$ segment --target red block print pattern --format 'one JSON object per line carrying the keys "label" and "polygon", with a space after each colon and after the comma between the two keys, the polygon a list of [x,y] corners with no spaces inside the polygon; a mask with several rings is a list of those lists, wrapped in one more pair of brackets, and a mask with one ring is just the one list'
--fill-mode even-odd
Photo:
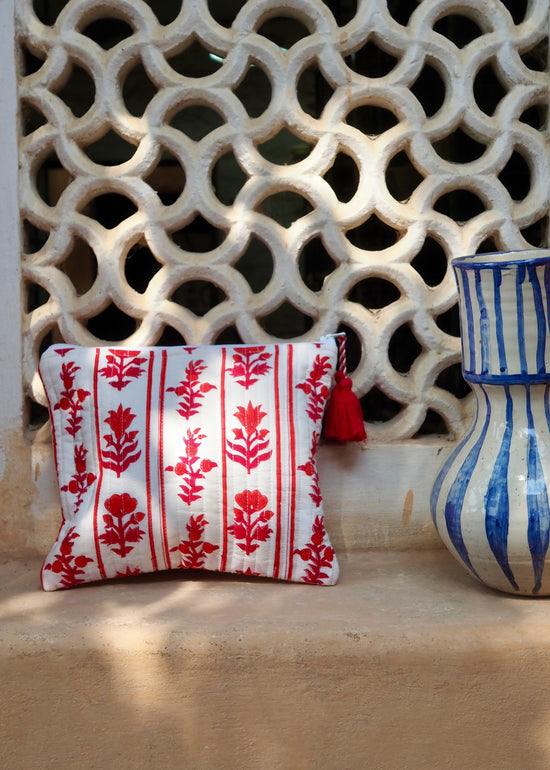
{"label": "red block print pattern", "polygon": [[217,386],[210,383],[200,381],[200,377],[206,368],[202,360],[189,362],[185,372],[186,378],[175,388],[169,387],[166,392],[173,392],[180,398],[179,405],[178,414],[187,420],[194,415],[198,414],[205,394]]}
{"label": "red block print pattern", "polygon": [[311,486],[310,497],[318,509],[322,502],[322,496],[319,484],[319,477],[315,459],[317,449],[319,440],[319,433],[314,431],[312,439],[311,451],[308,459],[306,463],[298,466],[298,470],[303,471],[311,480]]}
{"label": "red block print pattern", "polygon": [[67,413],[67,424],[65,428],[66,432],[71,436],[75,437],[80,429],[82,418],[82,411],[85,400],[90,396],[90,392],[82,388],[75,388],[74,383],[76,373],[81,369],[75,363],[70,362],[63,362],[59,376],[63,384],[63,389],[60,394],[60,399],[53,406],[53,410],[61,410]]}
{"label": "red block print pattern", "polygon": [[181,568],[187,568],[198,569],[204,566],[204,560],[210,554],[219,549],[219,545],[203,540],[204,531],[209,522],[205,518],[202,513],[197,516],[191,516],[189,521],[186,527],[188,535],[188,539],[182,542],[177,546],[171,549],[171,551],[178,551],[181,555]]}
{"label": "red block print pattern", "polygon": [[116,410],[110,410],[109,415],[104,421],[110,427],[112,432],[103,436],[107,448],[102,451],[103,467],[114,471],[118,477],[127,470],[130,464],[136,462],[142,453],[138,449],[137,430],[130,431],[129,429],[136,416],[129,407],[125,408],[120,403]]}
{"label": "red block print pattern", "polygon": [[179,456],[179,462],[174,466],[167,466],[166,470],[174,473],[178,476],[182,477],[181,492],[178,496],[189,506],[193,502],[199,499],[204,486],[198,482],[206,478],[205,474],[217,466],[216,462],[206,458],[201,460],[198,455],[201,444],[206,435],[201,433],[199,428],[192,430],[188,428],[184,443],[186,451],[185,456]]}
{"label": "red block print pattern", "polygon": [[253,385],[262,377],[266,376],[271,371],[271,366],[267,363],[273,355],[264,347],[251,347],[241,348],[233,354],[233,367],[227,371],[234,379],[236,383],[248,390]]}
{"label": "red block print pattern", "polygon": [[239,406],[234,415],[242,427],[233,429],[234,441],[227,441],[228,450],[226,455],[229,459],[242,465],[249,473],[261,463],[268,460],[273,453],[269,448],[269,430],[258,427],[267,413],[261,410],[261,406],[254,407],[250,401],[246,407]]}
{"label": "red block print pattern", "polygon": [[84,567],[94,560],[84,554],[75,555],[72,553],[75,541],[79,536],[74,527],[70,527],[59,544],[59,547],[52,561],[45,564],[44,569],[52,572],[58,577],[59,587],[70,587],[85,582],[84,576],[85,572]]}
{"label": "red block print pattern", "polygon": [[269,527],[267,523],[274,515],[272,511],[265,510],[269,499],[258,490],[245,490],[235,496],[234,523],[228,527],[228,532],[238,541],[237,545],[246,555],[250,555],[259,548],[261,543],[266,542],[273,533],[273,529]]}
{"label": "red block print pattern", "polygon": [[104,506],[108,513],[103,516],[105,531],[99,536],[99,540],[110,548],[112,552],[124,558],[144,536],[146,532],[138,526],[145,518],[145,513],[136,512],[138,500],[126,493],[121,494],[114,494],[104,502]]}
{"label": "red block print pattern", "polygon": [[309,583],[321,584],[327,581],[330,577],[330,572],[333,567],[333,563],[335,556],[333,548],[325,542],[327,537],[323,516],[317,516],[313,524],[312,533],[310,541],[304,548],[295,550],[295,553],[299,555],[303,561],[309,563],[302,581]]}
{"label": "red block print pattern", "polygon": [[67,492],[76,497],[74,504],[73,513],[76,514],[80,508],[83,498],[89,487],[90,488],[97,478],[95,474],[87,471],[86,460],[87,451],[83,445],[74,445],[74,462],[75,472],[68,483],[60,487],[62,492]]}
{"label": "red block print pattern", "polygon": [[[96,475],[88,471],[86,465],[86,456],[88,451],[82,443],[76,444],[76,437],[80,433],[85,403],[90,395],[89,391],[75,385],[75,380],[80,368],[73,362],[64,360],[61,365],[61,370],[59,376],[62,383],[60,398],[54,405],[53,410],[65,413],[67,420],[64,430],[75,440],[73,451],[74,472],[68,482],[60,487],[60,491],[66,493],[73,498],[72,506],[72,514],[76,515],[82,503],[84,495],[96,480]],[[59,354],[63,357],[73,349],[66,349]]]}
{"label": "red block print pattern", "polygon": [[155,348],[83,348],[58,345],[45,352],[39,364],[50,406],[63,518],[59,535],[43,564],[42,585],[48,591],[106,578],[125,577],[169,568],[204,569],[322,584],[335,583],[339,567],[326,531],[316,459],[323,413],[334,375],[338,350],[333,338],[316,343]]}
{"label": "red block print pattern", "polygon": [[140,351],[132,350],[110,349],[106,357],[107,365],[99,370],[100,374],[106,379],[110,381],[109,384],[119,391],[125,387],[134,379],[140,377],[144,370],[141,365],[147,362],[147,358],[140,356]]}
{"label": "red block print pattern", "polygon": [[330,390],[326,380],[326,375],[331,369],[331,364],[329,358],[317,355],[315,359],[314,364],[307,378],[304,382],[299,383],[296,387],[302,390],[308,396],[306,411],[312,421],[319,421],[323,416]]}

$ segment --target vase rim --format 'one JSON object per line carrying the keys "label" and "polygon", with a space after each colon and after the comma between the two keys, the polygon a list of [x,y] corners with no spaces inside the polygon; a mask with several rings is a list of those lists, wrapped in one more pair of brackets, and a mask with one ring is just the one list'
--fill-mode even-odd
{"label": "vase rim", "polygon": [[490,268],[499,267],[512,267],[518,264],[530,264],[534,265],[538,264],[547,263],[550,259],[550,249],[536,248],[529,249],[498,251],[486,253],[481,253],[456,257],[451,260],[451,264],[455,267],[462,269]]}

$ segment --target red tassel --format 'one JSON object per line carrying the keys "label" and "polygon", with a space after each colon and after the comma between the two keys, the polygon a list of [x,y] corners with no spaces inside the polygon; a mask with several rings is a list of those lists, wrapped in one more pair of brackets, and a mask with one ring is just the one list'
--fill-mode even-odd
{"label": "red tassel", "polygon": [[358,399],[352,390],[352,380],[341,371],[337,371],[335,375],[336,383],[332,391],[326,411],[323,433],[325,438],[344,442],[349,441],[363,441],[367,438],[360,404]]}

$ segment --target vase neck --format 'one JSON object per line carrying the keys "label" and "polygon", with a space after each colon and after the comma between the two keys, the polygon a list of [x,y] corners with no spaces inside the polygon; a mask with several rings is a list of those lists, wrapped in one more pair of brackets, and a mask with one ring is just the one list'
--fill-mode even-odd
{"label": "vase neck", "polygon": [[550,358],[550,260],[535,263],[470,265],[456,269],[459,297],[464,376],[469,382],[511,384],[535,384],[547,381]]}

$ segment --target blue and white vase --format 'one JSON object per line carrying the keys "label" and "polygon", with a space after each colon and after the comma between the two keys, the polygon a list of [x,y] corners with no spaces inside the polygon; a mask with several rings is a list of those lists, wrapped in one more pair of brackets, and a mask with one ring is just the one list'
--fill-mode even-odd
{"label": "blue and white vase", "polygon": [[477,579],[494,588],[507,592],[537,596],[550,594],[550,566],[547,562],[550,533],[550,250],[531,250],[476,255],[454,259],[452,263],[459,290],[463,375],[472,387],[477,403],[473,426],[446,461],[438,475],[431,494],[431,512],[436,527],[447,548]]}

